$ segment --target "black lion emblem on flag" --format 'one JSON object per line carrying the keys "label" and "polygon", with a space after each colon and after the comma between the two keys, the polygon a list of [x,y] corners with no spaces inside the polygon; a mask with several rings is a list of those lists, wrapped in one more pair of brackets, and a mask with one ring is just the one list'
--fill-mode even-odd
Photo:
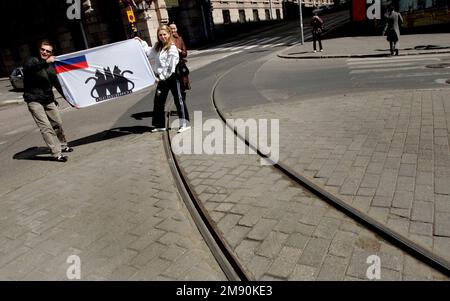
{"label": "black lion emblem on flag", "polygon": [[109,99],[125,95],[132,93],[135,86],[134,82],[124,76],[126,73],[133,74],[133,72],[129,70],[121,71],[118,66],[114,66],[113,72],[112,73],[109,67],[103,69],[103,74],[100,70],[96,70],[94,77],[89,77],[85,82],[86,85],[90,80],[95,80],[95,84],[90,93],[93,98],[98,102]]}

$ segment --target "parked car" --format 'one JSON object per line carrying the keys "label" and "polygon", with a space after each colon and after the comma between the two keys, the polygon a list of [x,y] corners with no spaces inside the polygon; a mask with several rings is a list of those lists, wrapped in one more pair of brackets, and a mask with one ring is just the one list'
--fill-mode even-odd
{"label": "parked car", "polygon": [[22,66],[14,69],[9,77],[12,87],[17,90],[19,89],[23,89],[24,87],[23,81],[24,77],[23,70]]}

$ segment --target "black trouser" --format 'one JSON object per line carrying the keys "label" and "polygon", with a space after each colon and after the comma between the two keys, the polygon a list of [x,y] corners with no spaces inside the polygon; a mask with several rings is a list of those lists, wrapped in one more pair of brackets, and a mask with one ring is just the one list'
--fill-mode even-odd
{"label": "black trouser", "polygon": [[175,75],[175,73],[166,80],[163,80],[158,83],[155,94],[154,103],[152,125],[156,128],[161,128],[165,127],[164,116],[165,102],[166,102],[169,90],[170,90],[173,96],[176,107],[177,108],[178,116],[181,120],[181,126],[184,126],[189,119],[189,114],[184,100],[182,94],[179,81]]}
{"label": "black trouser", "polygon": [[321,33],[314,33],[313,31],[313,47],[315,51],[316,49],[316,41],[318,41],[320,50],[322,50],[321,35]]}
{"label": "black trouser", "polygon": [[398,40],[396,41],[389,41],[390,49],[391,56],[392,55],[394,55],[394,52],[397,56],[398,54],[399,41]]}

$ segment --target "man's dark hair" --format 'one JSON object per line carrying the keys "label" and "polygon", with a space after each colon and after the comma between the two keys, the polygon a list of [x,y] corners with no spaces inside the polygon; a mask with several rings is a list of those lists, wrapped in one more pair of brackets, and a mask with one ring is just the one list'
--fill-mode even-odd
{"label": "man's dark hair", "polygon": [[54,43],[47,39],[43,39],[42,41],[41,39],[39,46],[46,45],[51,46],[53,49],[53,53],[55,53],[56,48]]}

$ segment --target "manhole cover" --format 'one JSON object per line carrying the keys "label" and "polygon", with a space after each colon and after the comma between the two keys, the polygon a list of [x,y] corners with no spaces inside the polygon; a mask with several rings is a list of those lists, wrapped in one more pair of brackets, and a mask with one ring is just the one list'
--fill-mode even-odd
{"label": "manhole cover", "polygon": [[450,63],[440,63],[438,64],[434,64],[426,65],[427,68],[446,68],[450,67]]}

